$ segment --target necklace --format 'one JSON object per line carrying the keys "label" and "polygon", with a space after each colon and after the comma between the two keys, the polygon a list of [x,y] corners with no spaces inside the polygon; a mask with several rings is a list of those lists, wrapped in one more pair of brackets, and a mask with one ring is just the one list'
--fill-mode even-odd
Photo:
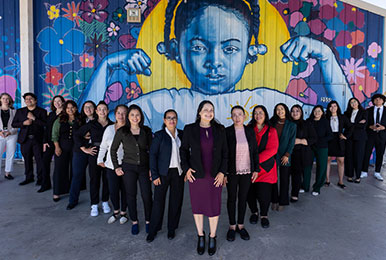
{"label": "necklace", "polygon": [[9,113],[9,109],[7,110],[3,110],[2,108],[2,112],[5,113]]}

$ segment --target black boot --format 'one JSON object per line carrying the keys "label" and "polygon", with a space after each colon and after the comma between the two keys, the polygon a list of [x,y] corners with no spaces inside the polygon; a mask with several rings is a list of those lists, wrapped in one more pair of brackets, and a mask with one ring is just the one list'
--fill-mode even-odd
{"label": "black boot", "polygon": [[208,254],[211,256],[215,254],[216,252],[216,236],[213,238],[209,236]]}
{"label": "black boot", "polygon": [[203,255],[205,251],[205,231],[203,235],[204,236],[200,236],[198,235],[197,253],[200,255]]}

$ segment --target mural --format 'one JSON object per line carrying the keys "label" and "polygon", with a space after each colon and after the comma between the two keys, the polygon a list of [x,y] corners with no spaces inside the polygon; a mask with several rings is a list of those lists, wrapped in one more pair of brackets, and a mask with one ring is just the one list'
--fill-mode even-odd
{"label": "mural", "polygon": [[[209,98],[215,105],[217,118],[226,125],[230,125],[229,111],[232,106],[238,104],[244,106],[249,113],[255,104],[264,104],[271,113],[276,102],[284,102],[290,106],[296,103],[302,104],[307,114],[316,103],[325,106],[331,100],[337,100],[344,110],[349,97],[356,96],[366,107],[373,93],[381,91],[383,55],[383,18],[379,16],[335,0],[181,0],[122,0],[118,1],[98,0],[66,1],[34,1],[36,42],[35,55],[36,61],[35,70],[39,75],[35,80],[36,91],[43,97],[40,102],[47,107],[52,97],[57,93],[81,103],[90,99],[96,101],[105,100],[112,109],[118,104],[138,104],[143,108],[147,124],[155,130],[161,128],[163,112],[169,108],[175,108],[179,114],[179,127],[194,120],[196,107],[201,100]],[[141,11],[142,23],[127,23],[127,8],[136,8]]]}

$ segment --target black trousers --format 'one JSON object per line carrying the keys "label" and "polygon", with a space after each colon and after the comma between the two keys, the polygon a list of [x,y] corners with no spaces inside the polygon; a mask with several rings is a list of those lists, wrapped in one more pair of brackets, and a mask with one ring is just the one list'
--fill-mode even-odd
{"label": "black trousers", "polygon": [[26,179],[30,180],[30,179],[34,180],[33,167],[33,157],[35,157],[36,164],[37,170],[37,179],[38,181],[42,181],[43,164],[42,154],[42,150],[43,144],[35,139],[30,139],[26,138],[28,139],[23,143],[20,145],[22,155],[23,155],[25,167],[25,173]]}
{"label": "black trousers", "polygon": [[137,182],[138,180],[141,192],[141,196],[143,201],[145,214],[145,220],[150,221],[151,212],[152,208],[152,196],[151,183],[149,175],[149,170],[148,166],[141,166],[123,163],[122,168],[124,172],[123,179],[126,191],[126,195],[128,206],[130,218],[133,221],[138,221],[136,196],[137,194]]}
{"label": "black trousers", "polygon": [[292,156],[290,169],[291,183],[291,188],[292,186],[291,192],[291,196],[294,197],[298,197],[299,195],[299,191],[301,187],[302,179],[302,177],[304,173],[304,168],[302,160],[302,152],[301,150],[297,150],[293,152]]}
{"label": "black trousers", "polygon": [[238,198],[237,213],[238,213],[237,220],[237,224],[244,225],[244,220],[246,209],[246,205],[248,197],[248,193],[251,185],[251,174],[246,174],[240,175],[234,174],[236,175],[228,175],[227,192],[228,190],[227,208],[229,220],[229,225],[236,225],[236,201]]}
{"label": "black trousers", "polygon": [[155,235],[162,227],[165,205],[167,191],[170,186],[169,198],[168,219],[168,230],[173,231],[178,228],[180,218],[184,192],[184,178],[178,174],[178,168],[170,168],[167,176],[160,176],[161,184],[155,187],[154,192],[154,200],[151,213],[151,218],[150,223],[149,234]]}
{"label": "black trousers", "polygon": [[366,142],[365,148],[365,152],[364,156],[363,163],[362,171],[366,172],[368,171],[369,163],[373,147],[375,146],[376,155],[376,159],[375,172],[380,172],[382,167],[384,150],[385,150],[385,142],[380,139],[379,134],[375,134],[377,135],[368,135],[368,138]]}
{"label": "black trousers", "polygon": [[289,181],[290,167],[281,165],[279,167],[279,178],[280,184],[279,182],[280,187],[280,191],[279,193],[278,185],[277,183],[272,185],[273,189],[272,196],[272,203],[279,203],[279,205],[289,205]]}
{"label": "black trousers", "polygon": [[73,146],[73,142],[61,142],[60,145],[62,152],[60,156],[55,155],[54,159],[55,167],[54,165],[53,184],[53,195],[60,195],[69,193],[72,175],[72,164]]}
{"label": "black trousers", "polygon": [[105,169],[97,165],[97,155],[95,156],[88,155],[89,170],[90,184],[90,193],[91,205],[94,205],[99,203],[100,198],[99,194],[100,190],[101,178],[103,183],[102,192],[102,202],[105,202],[109,200],[109,194],[108,183]]}
{"label": "black trousers", "polygon": [[108,180],[109,192],[111,201],[113,205],[114,211],[118,211],[120,210],[124,212],[126,211],[127,207],[126,192],[125,187],[123,181],[123,177],[121,176],[116,175],[115,171],[111,169],[107,168],[106,169],[106,176]]}
{"label": "black trousers", "polygon": [[46,150],[47,151],[43,152],[43,160],[42,181],[42,188],[46,189],[50,189],[51,187],[51,175],[50,173],[52,158],[54,156],[55,150],[54,144],[51,142],[49,143],[50,147],[46,148]]}
{"label": "black trousers", "polygon": [[256,198],[259,203],[260,209],[260,216],[267,216],[268,214],[269,205],[270,205],[272,198],[272,193],[274,184],[273,184],[262,182],[251,183],[248,194],[248,205],[252,213],[257,213],[259,212],[256,201]]}
{"label": "black trousers", "polygon": [[366,141],[364,140],[357,140],[349,139],[346,141],[345,162],[345,175],[350,178],[354,177],[354,173],[355,171],[356,180],[360,178],[363,162],[365,150]]}

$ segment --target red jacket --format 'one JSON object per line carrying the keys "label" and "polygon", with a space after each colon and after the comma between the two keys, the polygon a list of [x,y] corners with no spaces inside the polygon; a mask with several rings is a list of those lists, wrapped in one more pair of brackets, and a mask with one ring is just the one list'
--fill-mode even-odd
{"label": "red jacket", "polygon": [[[277,132],[275,128],[271,127],[270,127],[267,144],[265,150],[259,153],[259,163],[261,163],[269,159],[277,153],[279,145],[279,142]],[[273,184],[277,182],[278,177],[277,176],[277,169],[276,160],[273,168],[268,172],[267,172],[263,169],[260,166],[260,171],[258,174],[258,178],[254,181],[257,182],[262,182],[269,183]],[[260,145],[260,142],[262,137],[267,130],[269,126],[265,125],[261,131],[259,132],[256,125],[254,129],[258,145]]]}

